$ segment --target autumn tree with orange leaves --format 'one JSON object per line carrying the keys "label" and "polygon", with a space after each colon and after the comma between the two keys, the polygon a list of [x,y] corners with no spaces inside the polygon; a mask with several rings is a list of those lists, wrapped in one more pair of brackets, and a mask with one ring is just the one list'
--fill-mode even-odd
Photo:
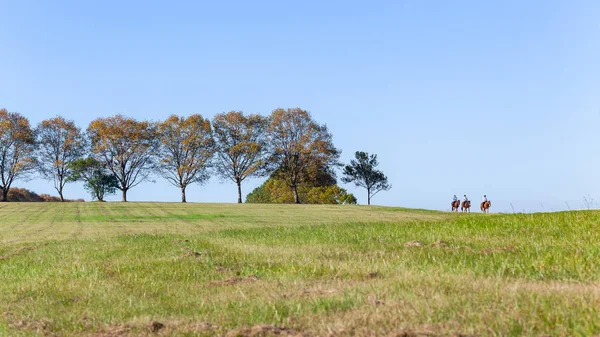
{"label": "autumn tree with orange leaves", "polygon": [[238,192],[238,203],[242,203],[241,183],[248,177],[261,177],[268,173],[267,167],[268,157],[270,155],[267,130],[268,126],[268,119],[260,115],[256,114],[245,115],[239,111],[232,111],[227,113],[217,114],[213,119],[213,131],[217,149],[216,154],[216,170],[222,178],[233,181],[237,186]]}
{"label": "autumn tree with orange leaves", "polygon": [[148,121],[140,121],[120,115],[106,118],[98,118],[90,123],[87,130],[91,140],[93,154],[107,169],[113,173],[119,182],[118,187],[122,192],[122,201],[127,202],[127,191],[148,179],[155,166],[155,152],[158,145],[158,141],[155,124]]}
{"label": "autumn tree with orange leaves", "polygon": [[181,194],[182,202],[186,202],[186,189],[190,184],[197,183],[202,183],[209,179],[210,176],[208,172],[210,161],[213,156],[215,149],[210,122],[197,113],[186,118],[172,115],[166,120],[158,124],[158,133],[160,138],[159,155],[160,160],[158,166],[160,172],[163,177],[173,185],[181,189]]}
{"label": "autumn tree with orange leaves", "polygon": [[333,146],[332,136],[325,125],[321,125],[311,118],[310,113],[299,108],[287,109],[280,108],[273,111],[270,117],[270,124],[268,129],[272,150],[271,163],[277,167],[276,176],[284,181],[291,187],[295,203],[300,203],[298,192],[298,186],[311,178],[311,174],[315,174],[314,167],[326,167],[339,166],[339,158],[341,151]]}
{"label": "autumn tree with orange leaves", "polygon": [[53,182],[55,188],[59,194],[61,201],[64,201],[63,193],[63,189],[68,180],[67,179],[71,173],[70,164],[84,155],[86,150],[86,143],[85,138],[80,128],[75,125],[74,121],[58,116],[54,118],[43,120],[36,128],[37,147],[36,152],[36,161],[38,170],[44,178]]}
{"label": "autumn tree with orange leaves", "polygon": [[5,109],[0,109],[0,188],[2,192],[2,202],[8,201],[8,193],[12,184],[16,179],[24,176],[31,172],[35,167],[35,161],[33,156],[35,147],[35,138],[34,133],[30,126],[29,120],[20,114],[15,112],[9,112]]}

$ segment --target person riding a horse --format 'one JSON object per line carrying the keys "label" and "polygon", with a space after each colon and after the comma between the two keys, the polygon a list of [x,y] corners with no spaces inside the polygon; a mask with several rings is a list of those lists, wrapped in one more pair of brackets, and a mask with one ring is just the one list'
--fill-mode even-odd
{"label": "person riding a horse", "polygon": [[484,213],[489,213],[489,208],[491,207],[491,203],[488,199],[486,195],[484,195],[483,198],[482,202],[480,206],[481,211]]}
{"label": "person riding a horse", "polygon": [[471,204],[469,200],[465,194],[464,196],[461,207],[461,211],[464,212],[466,211],[470,213],[470,208]]}
{"label": "person riding a horse", "polygon": [[453,201],[451,202],[452,210],[453,211],[458,211],[460,204],[456,195],[453,196]]}

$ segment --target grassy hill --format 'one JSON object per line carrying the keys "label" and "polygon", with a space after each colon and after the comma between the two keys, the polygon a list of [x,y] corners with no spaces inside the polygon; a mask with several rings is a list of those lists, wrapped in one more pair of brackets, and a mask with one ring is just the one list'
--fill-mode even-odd
{"label": "grassy hill", "polygon": [[590,211],[534,214],[494,215],[466,215],[382,207],[295,205],[135,203],[0,203],[0,336],[66,336],[188,336],[207,335],[252,336],[273,335],[296,336],[428,336],[473,335],[492,336],[589,335],[600,334],[600,212]]}

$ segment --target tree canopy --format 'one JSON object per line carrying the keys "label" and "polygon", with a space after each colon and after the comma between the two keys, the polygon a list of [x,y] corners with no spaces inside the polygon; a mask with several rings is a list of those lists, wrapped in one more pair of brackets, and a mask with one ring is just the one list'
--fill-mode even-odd
{"label": "tree canopy", "polygon": [[[320,167],[310,167],[310,174],[303,184],[299,185],[297,191],[303,202],[310,204],[356,204],[356,197],[337,185],[335,174],[329,167],[322,166]],[[278,177],[278,173],[276,170],[267,181],[247,195],[246,202],[251,203],[294,203],[294,196],[290,186],[283,180]]]}
{"label": "tree canopy", "polygon": [[147,180],[155,167],[155,153],[159,140],[157,136],[155,123],[147,121],[140,121],[120,115],[116,115],[112,117],[100,118],[92,121],[87,130],[91,139],[92,151],[96,159],[101,162],[112,172],[118,181],[118,189],[122,191],[122,201],[127,202],[127,191],[142,182]]}
{"label": "tree canopy", "polygon": [[86,158],[81,158],[73,161],[68,164],[68,168],[70,172],[67,181],[84,181],[84,188],[91,194],[92,198],[103,202],[105,195],[114,194],[119,187],[119,183],[116,177],[112,173],[108,171],[102,163],[91,157]]}
{"label": "tree canopy", "polygon": [[273,111],[270,118],[270,124],[268,130],[272,148],[271,164],[278,168],[277,177],[285,182],[291,189],[295,203],[301,203],[297,187],[309,179],[312,173],[310,168],[321,167],[330,167],[339,165],[338,161],[341,151],[333,146],[332,136],[325,125],[321,125],[314,121],[308,112],[299,108],[287,109],[280,108]]}
{"label": "tree canopy", "polygon": [[376,153],[370,155],[366,152],[358,151],[355,154],[355,159],[351,160],[350,164],[344,167],[342,181],[345,183],[353,183],[357,186],[362,187],[367,189],[368,205],[370,205],[372,197],[379,192],[391,189],[391,185],[388,183],[388,179],[383,172],[376,169],[379,164]]}
{"label": "tree canopy", "polygon": [[63,194],[63,188],[67,182],[67,178],[70,174],[69,164],[83,156],[86,151],[86,143],[85,138],[80,128],[75,125],[74,121],[66,119],[62,117],[57,117],[45,120],[38,125],[35,132],[37,138],[36,161],[39,172],[45,179],[53,181],[55,188],[59,194],[61,201],[65,200]]}
{"label": "tree canopy", "polygon": [[11,185],[16,179],[24,177],[35,168],[34,149],[35,151],[35,139],[34,132],[30,126],[29,120],[17,112],[9,112],[5,109],[0,109],[0,189],[2,193],[1,201],[8,201],[8,195]]}
{"label": "tree canopy", "polygon": [[238,191],[238,203],[242,203],[242,197],[241,184],[247,177],[260,177],[268,174],[268,157],[270,153],[267,130],[268,124],[268,119],[258,114],[245,115],[239,111],[232,111],[230,112],[216,115],[213,119],[213,128],[216,145],[216,171],[223,178],[232,181],[237,185]]}
{"label": "tree canopy", "polygon": [[[181,189],[181,201],[186,202],[186,189],[192,184],[201,184],[209,180],[212,175],[218,175],[223,181],[231,181],[237,185],[238,203],[242,202],[242,183],[249,178],[269,176],[265,183],[247,195],[246,202],[341,203],[356,203],[356,198],[337,185],[335,170],[343,165],[339,161],[341,151],[333,145],[333,138],[326,125],[316,122],[308,111],[298,108],[277,108],[268,116],[232,111],[215,115],[212,122],[197,113],[186,117],[172,115],[163,121],[138,120],[118,114],[93,120],[84,132],[72,121],[59,116],[41,121],[32,131],[28,119],[18,113],[0,109],[0,188],[4,202],[13,182],[35,171],[42,177],[53,182],[61,200],[65,200],[63,192],[66,183],[81,180],[94,199],[103,200],[105,195],[121,190],[123,203],[127,201],[127,191],[145,181],[151,181],[154,174],[160,175],[171,184]],[[378,164],[376,155],[356,151],[356,159],[344,168],[343,182],[353,182],[358,186],[367,188],[369,205],[373,195],[391,188],[382,172],[375,169]]]}
{"label": "tree canopy", "polygon": [[209,179],[210,176],[208,172],[209,163],[214,153],[215,149],[210,122],[197,113],[186,118],[174,115],[172,115],[163,122],[158,124],[158,134],[160,139],[158,168],[163,177],[173,185],[181,189],[181,194],[182,202],[186,202],[186,188],[193,183],[202,183]]}

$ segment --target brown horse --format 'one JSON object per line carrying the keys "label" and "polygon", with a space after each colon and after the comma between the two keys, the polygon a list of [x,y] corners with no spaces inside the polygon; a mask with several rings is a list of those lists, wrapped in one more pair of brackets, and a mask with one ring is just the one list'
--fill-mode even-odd
{"label": "brown horse", "polygon": [[461,207],[461,212],[468,212],[470,213],[471,202],[469,201],[463,201]]}
{"label": "brown horse", "polygon": [[489,201],[483,202],[480,204],[480,208],[483,213],[489,213],[489,209],[491,206],[491,201],[487,200]]}
{"label": "brown horse", "polygon": [[451,202],[452,211],[454,212],[455,210],[457,213],[460,206],[460,201],[458,200]]}

